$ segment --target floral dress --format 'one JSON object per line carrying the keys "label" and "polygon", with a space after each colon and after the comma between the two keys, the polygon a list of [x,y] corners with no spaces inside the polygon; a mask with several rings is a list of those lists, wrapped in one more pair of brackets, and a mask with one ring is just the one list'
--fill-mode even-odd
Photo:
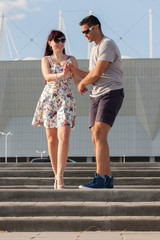
{"label": "floral dress", "polygon": [[[72,128],[74,127],[75,123],[76,112],[76,108],[75,101],[73,93],[71,89],[71,85],[72,75],[68,75],[56,80],[47,82],[41,95],[38,102],[33,119],[32,124],[34,126],[42,126],[42,125],[46,128],[56,128],[62,126],[69,126]],[[50,66],[52,73],[59,73],[63,71],[64,65],[55,65],[51,57],[52,56],[47,56],[48,60],[49,60]],[[70,57],[71,56],[67,56],[67,62],[71,62]]]}

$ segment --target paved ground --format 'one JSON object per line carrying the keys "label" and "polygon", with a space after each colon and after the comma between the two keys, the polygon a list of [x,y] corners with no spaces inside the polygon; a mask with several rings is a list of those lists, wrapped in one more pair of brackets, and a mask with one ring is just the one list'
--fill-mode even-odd
{"label": "paved ground", "polygon": [[160,238],[160,232],[10,232],[0,232],[0,240],[100,240],[150,240],[159,240]]}

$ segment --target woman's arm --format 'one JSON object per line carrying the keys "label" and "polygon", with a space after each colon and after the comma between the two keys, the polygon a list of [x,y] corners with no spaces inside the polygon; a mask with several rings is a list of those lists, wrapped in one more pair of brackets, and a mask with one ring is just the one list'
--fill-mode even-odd
{"label": "woman's arm", "polygon": [[58,79],[64,76],[64,72],[60,73],[52,73],[51,71],[49,62],[47,57],[46,56],[42,58],[41,65],[42,73],[44,77],[45,80],[48,81],[53,81]]}

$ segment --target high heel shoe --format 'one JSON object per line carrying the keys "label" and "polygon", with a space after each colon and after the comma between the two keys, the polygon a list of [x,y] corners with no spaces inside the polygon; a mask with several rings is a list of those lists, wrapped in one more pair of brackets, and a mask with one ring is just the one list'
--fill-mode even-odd
{"label": "high heel shoe", "polygon": [[62,175],[57,175],[56,178],[56,189],[64,189],[65,187],[64,183],[62,184],[58,184],[57,177],[63,176],[62,177],[64,176]]}

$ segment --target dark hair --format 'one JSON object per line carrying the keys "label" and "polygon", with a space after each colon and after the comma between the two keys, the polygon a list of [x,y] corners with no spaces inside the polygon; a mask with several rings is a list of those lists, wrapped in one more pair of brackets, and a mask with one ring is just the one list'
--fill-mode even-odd
{"label": "dark hair", "polygon": [[[56,30],[52,30],[49,35],[47,41],[45,50],[44,55],[45,56],[49,56],[53,54],[53,52],[51,48],[48,43],[48,41],[50,41],[63,37],[65,38],[64,32],[63,34],[61,31]],[[63,54],[65,54],[65,49],[62,50]]]}
{"label": "dark hair", "polygon": [[90,15],[86,17],[78,24],[81,26],[85,24],[86,24],[90,27],[94,26],[95,25],[99,25],[100,31],[101,29],[101,24],[97,17],[93,16],[94,15]]}

